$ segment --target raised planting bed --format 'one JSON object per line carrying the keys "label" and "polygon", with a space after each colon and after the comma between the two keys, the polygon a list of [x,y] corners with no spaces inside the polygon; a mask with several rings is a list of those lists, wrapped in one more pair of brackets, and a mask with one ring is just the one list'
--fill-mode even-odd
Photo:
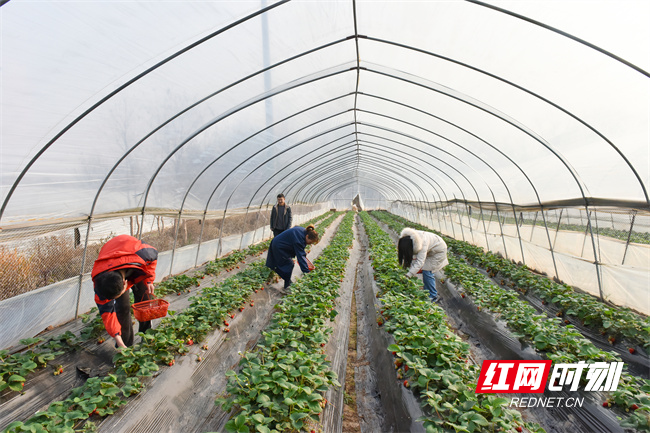
{"label": "raised planting bed", "polygon": [[314,263],[316,268],[291,286],[291,293],[285,297],[254,351],[243,353],[238,371],[231,370],[226,374],[229,378],[227,389],[229,395],[216,401],[227,411],[234,410],[233,416],[225,426],[227,431],[240,431],[279,432],[315,428],[327,402],[322,395],[332,386],[340,386],[326,359],[325,349],[331,329],[327,324],[336,317],[337,313],[334,309],[345,270],[353,237],[351,229],[353,214],[349,212],[343,219],[335,236]]}
{"label": "raised planting bed", "polygon": [[405,272],[399,268],[394,241],[363,211],[360,215],[364,223],[369,238],[371,258],[379,291],[377,295],[384,307],[379,320],[385,329],[392,334],[396,344],[388,346],[387,350],[393,353],[398,376],[404,387],[410,388],[420,399],[426,414],[422,420],[428,432],[467,431],[513,431],[524,428],[533,432],[544,431],[538,424],[524,422],[519,412],[508,407],[508,400],[487,394],[475,394],[479,368],[469,361],[469,345],[461,340],[447,325],[445,311],[430,302],[418,283],[405,277]]}

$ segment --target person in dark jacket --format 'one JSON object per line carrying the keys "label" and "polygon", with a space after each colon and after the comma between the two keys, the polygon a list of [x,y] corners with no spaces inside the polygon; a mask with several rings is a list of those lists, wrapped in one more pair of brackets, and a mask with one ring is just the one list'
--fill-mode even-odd
{"label": "person in dark jacket", "polygon": [[286,205],[284,194],[279,194],[277,197],[277,204],[272,208],[270,220],[270,227],[274,234],[275,237],[292,226],[292,214],[291,207]]}
{"label": "person in dark jacket", "polygon": [[291,277],[294,266],[293,258],[296,257],[299,265],[303,273],[308,273],[310,270],[307,262],[305,249],[307,245],[316,244],[319,240],[319,236],[312,224],[305,228],[298,226],[287,230],[281,233],[273,239],[269,247],[267,257],[266,266],[277,273],[284,281],[284,288],[288,287],[292,284]]}
{"label": "person in dark jacket", "polygon": [[[127,347],[133,345],[134,335],[131,314],[131,305],[128,289],[133,289],[135,302],[146,300],[154,293],[155,268],[157,263],[158,251],[154,248],[129,235],[120,235],[108,241],[101,249],[98,257],[94,264],[91,275],[94,283],[95,301],[97,305],[105,327],[110,336],[115,339],[116,347]],[[139,332],[144,332],[151,327],[151,322],[139,322]]]}

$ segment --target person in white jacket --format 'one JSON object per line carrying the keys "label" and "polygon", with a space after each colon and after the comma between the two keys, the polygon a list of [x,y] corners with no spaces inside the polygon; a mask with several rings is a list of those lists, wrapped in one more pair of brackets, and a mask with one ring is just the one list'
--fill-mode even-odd
{"label": "person in white jacket", "polygon": [[406,276],[411,278],[422,270],[424,286],[433,302],[437,302],[440,300],[436,288],[434,272],[439,271],[449,263],[447,257],[447,245],[441,237],[431,232],[420,231],[409,228],[404,228],[400,234],[400,238],[398,242],[398,259],[400,264],[404,269],[408,269]]}

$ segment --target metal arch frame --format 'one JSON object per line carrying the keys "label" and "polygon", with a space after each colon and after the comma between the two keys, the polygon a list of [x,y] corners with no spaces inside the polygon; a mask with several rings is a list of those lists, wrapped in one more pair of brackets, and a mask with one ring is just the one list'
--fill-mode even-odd
{"label": "metal arch frame", "polygon": [[142,208],[142,221],[144,221],[144,216],[148,197],[151,187],[157,176],[169,159],[178,151],[194,138],[226,118],[259,102],[265,101],[269,98],[293,89],[318,81],[354,70],[356,68],[347,68],[339,71],[329,73],[305,80],[289,86],[283,87],[275,91],[263,93],[261,97],[251,99],[246,103],[237,107],[222,115],[217,117],[201,127],[191,134],[185,139],[172,151],[168,155],[159,165],[150,179],[145,190]]}
{"label": "metal arch frame", "polygon": [[[513,216],[515,213],[515,205],[508,185],[491,164],[490,164],[478,155],[455,141],[435,132],[421,126],[387,115],[367,110],[360,110],[358,111],[370,114],[390,119],[400,123],[403,123],[426,132],[442,139],[452,144],[470,154],[480,161],[492,171],[502,183],[508,195],[513,212]],[[525,258],[522,240],[518,224],[517,226],[517,235],[519,240],[521,255],[522,253],[522,260],[525,264]],[[496,201],[494,194],[489,186],[488,187],[493,196],[493,200]],[[443,150],[434,145],[429,145],[439,150]],[[504,240],[504,251],[506,251],[505,242]],[[484,180],[487,186],[488,183]],[[458,157],[456,159],[461,160]],[[466,162],[465,164],[469,166]]]}
{"label": "metal arch frame", "polygon": [[[311,184],[311,178],[320,176],[320,173],[312,173],[309,178],[304,179],[304,183],[296,192],[296,196],[300,196],[304,188],[309,187],[306,193],[307,197],[305,199],[307,202],[316,200],[313,193],[309,192],[313,189],[317,192],[319,188],[323,187],[338,179],[331,176],[322,180],[315,184]],[[351,163],[355,166],[355,172],[358,173],[358,168],[363,164],[365,167],[367,164],[358,154],[356,162],[356,166],[352,159],[355,157],[348,157],[348,161],[343,161],[332,167],[326,167],[325,169],[330,170],[345,168]],[[396,174],[411,183],[413,183],[420,192],[423,198],[426,198],[426,194],[422,188],[410,178],[405,176],[400,172],[395,172],[394,170],[390,170],[390,172]],[[378,157],[384,155],[380,155],[370,152],[372,156],[368,159],[372,161],[378,161],[383,163],[387,166],[389,166],[396,163],[398,161],[392,160],[388,161]],[[433,191],[437,192],[434,186],[425,178],[432,190],[431,195],[435,202],[435,198],[433,195]],[[418,170],[407,166],[406,171],[420,171]],[[415,202],[422,202],[414,197],[411,199]],[[375,169],[376,165],[370,165],[370,168]],[[290,187],[292,188],[297,185],[297,182]],[[399,162],[400,164],[405,165],[407,164]],[[321,168],[319,172],[323,170]]]}
{"label": "metal arch frame", "polygon": [[150,73],[167,63],[218,35],[247,21],[270,10],[289,2],[291,0],[278,0],[278,2],[267,7],[263,8],[227,25],[196,41],[182,48],[126,82],[95,103],[58,132],[51,140],[46,143],[24,168],[12,186],[6,197],[0,210],[0,219],[1,219],[8,203],[15,190],[26,173],[41,155],[64,134],[80,121],[97,108],[117,94]]}
{"label": "metal arch frame", "polygon": [[[417,151],[439,161],[458,173],[470,186],[476,196],[482,213],[481,201],[477,191],[472,182],[458,169],[447,162],[439,158],[429,154],[420,149],[402,142],[390,139],[385,137],[363,132],[362,134],[388,141]],[[391,132],[420,142],[424,144],[438,149],[445,153],[449,153],[423,140],[410,136],[406,134],[370,124],[364,124],[364,125]],[[455,182],[451,176],[449,177],[457,186],[464,200],[467,202],[463,189]],[[493,201],[495,201],[494,195],[488,183],[484,181],[493,197]],[[503,233],[501,230],[502,237],[502,241],[504,245],[504,251],[506,251],[505,242],[503,239]],[[453,231],[453,223],[452,225],[452,231],[455,238],[455,231]],[[450,154],[454,158],[458,159],[458,158]],[[487,236],[487,230],[485,230],[486,234]],[[469,168],[472,168],[466,164]],[[461,225],[461,231],[462,229],[462,223]]]}
{"label": "metal arch frame", "polygon": [[[203,173],[224,156],[231,151],[251,138],[259,134],[268,129],[309,110],[323,105],[323,103],[320,103],[289,116],[281,120],[254,133],[222,153],[205,167],[195,178],[187,190],[180,207],[178,218],[179,223],[182,215],[182,212],[186,199],[189,195],[191,189]],[[348,109],[320,119],[317,121],[297,129],[282,137],[259,149],[248,158],[252,158],[292,135],[318,124],[349,112],[351,110]],[[221,180],[217,185],[208,199],[206,205],[202,222],[202,230],[203,228],[203,222],[207,213],[207,206],[214,193],[229,176],[237,169],[249,161],[244,160],[236,166],[225,176]],[[341,129],[351,124],[348,123],[324,132],[322,134],[311,137],[310,139],[315,138],[335,130]],[[175,253],[176,237],[175,236],[170,268],[170,273],[172,268]],[[325,102],[327,103],[350,95],[346,94]],[[177,234],[179,229],[179,224],[177,225]]]}
{"label": "metal arch frame", "polygon": [[587,46],[618,61],[648,77],[650,77],[650,73],[618,56],[608,51],[586,41],[573,35],[541,22],[505,9],[476,0],[465,0],[465,1],[500,12],[549,30]]}
{"label": "metal arch frame", "polygon": [[[367,36],[360,36],[361,38],[406,49],[437,58],[460,66],[497,80],[532,96],[557,109],[580,123],[606,142],[624,161],[628,166],[639,183],[645,197],[649,208],[650,208],[650,198],[644,183],[637,171],[621,150],[616,146],[603,134],[590,124],[575,114],[559,105],[527,88],[477,67],[468,64],[448,57],[415,47],[395,42]],[[647,72],[615,56],[608,52],[586,42],[571,36],[574,39],[614,58],[639,71],[645,75],[650,76]],[[477,4],[524,19],[522,17],[500,8],[474,0],[464,0],[466,1]],[[548,28],[563,34],[557,30],[535,22],[543,27]],[[534,21],[525,19],[530,22]]]}
{"label": "metal arch frame", "polygon": [[[425,164],[431,168],[439,171],[442,175],[446,176],[454,183],[464,197],[464,195],[461,188],[451,176],[445,171],[440,169],[435,165],[423,159],[415,158],[412,161]],[[392,148],[384,146],[377,142],[366,140],[361,140],[362,143],[369,145],[378,146],[377,148],[373,147],[367,147],[370,149],[389,153],[389,154],[393,155]],[[432,178],[426,175],[432,181],[440,188],[445,198],[445,202],[449,202],[445,189]],[[450,212],[447,212],[449,219],[452,231],[455,234],[452,217]],[[441,200],[440,201],[442,204],[442,199],[440,192],[436,191]],[[446,228],[448,229],[446,220],[443,219]],[[461,232],[464,239],[464,233],[461,225]],[[439,220],[439,224],[440,230],[442,230],[442,226]],[[446,209],[442,208],[443,216]],[[390,140],[380,136],[381,139]],[[430,207],[428,208],[430,215],[431,213]],[[435,187],[433,187],[434,191]],[[439,215],[438,218],[440,220]]]}
{"label": "metal arch frame", "polygon": [[587,214],[589,231],[590,230],[592,245],[594,252],[596,270],[600,296],[603,300],[602,284],[599,266],[598,255],[598,251],[595,242],[591,221],[588,211],[589,203],[586,197],[582,186],[577,175],[572,168],[564,158],[531,131],[498,114],[465,100],[461,98],[438,89],[433,88],[422,83],[420,83],[390,74],[368,68],[362,68],[364,70],[391,78],[396,79],[442,94],[457,100],[462,103],[470,105],[511,125],[541,144],[556,156],[562,163],[574,179],[582,197]]}
{"label": "metal arch frame", "polygon": [[[301,166],[304,167],[317,162],[321,158],[345,150],[350,150],[347,146],[352,145],[352,147],[356,147],[356,140],[352,140],[352,141],[345,143],[341,146],[327,151],[321,155],[312,155],[312,153],[299,156],[274,173],[264,181],[252,195],[246,208],[246,216],[248,215],[248,211],[254,199],[262,188],[276,176],[278,176],[286,169],[292,166],[297,162],[308,157],[312,158],[306,163]],[[268,190],[260,203],[257,216],[259,219],[259,212],[261,211],[262,203],[270,192],[272,190],[283,180],[282,178]],[[240,248],[241,250],[243,239],[243,230],[242,233],[242,238],[240,241]],[[322,150],[327,144],[318,149],[318,150]],[[257,224],[257,218],[256,219],[256,226]]]}
{"label": "metal arch frame", "polygon": [[[293,189],[293,187],[299,185],[303,181],[305,185],[308,184],[306,177],[291,183],[287,193]],[[436,192],[441,199],[440,193],[430,181],[429,183],[432,188],[432,190]],[[360,160],[360,156],[358,152],[360,148],[357,144],[357,162],[361,161]],[[430,178],[432,182],[440,187],[444,194],[444,189],[434,180]],[[296,193],[297,198],[299,196],[303,188],[304,187],[300,187]],[[424,198],[427,195],[421,190]],[[323,171],[323,168],[319,168],[318,171],[319,172]],[[304,164],[303,168],[307,166],[309,164]],[[314,174],[310,177],[314,177],[316,173],[312,173]],[[279,181],[274,187],[278,185]],[[264,200],[266,198],[265,194]],[[435,196],[434,199],[435,202]],[[331,162],[333,161],[328,161]],[[433,193],[432,196],[433,198]]]}
{"label": "metal arch frame", "polygon": [[[411,189],[405,186],[405,184],[412,183],[425,198],[427,196],[419,185],[402,173],[389,167],[383,167],[377,168],[369,165],[364,161],[356,158],[357,155],[342,155],[338,161],[331,161],[319,168],[319,173],[310,173],[309,177],[316,177],[321,175],[320,171],[324,169],[329,171],[331,175],[311,184],[311,178],[305,177],[304,185],[297,190],[295,196],[299,197],[303,190],[307,185],[311,185],[310,188],[316,189],[322,187],[324,182],[339,175],[344,175],[343,171],[337,170],[347,170],[351,162],[355,168],[355,173],[362,164],[368,169],[374,169],[379,172],[388,173],[403,178],[406,182],[401,183],[394,179],[395,183],[407,191],[407,195],[411,195],[412,199],[417,201]],[[313,194],[309,189],[305,192],[303,201],[310,203],[314,201]],[[369,158],[369,160],[381,161],[380,159]],[[359,174],[354,174],[353,178],[359,178]],[[376,177],[376,173],[368,172]],[[386,160],[381,160],[382,163]]]}
{"label": "metal arch frame", "polygon": [[[369,93],[361,93],[362,95],[399,105],[408,109],[416,111],[445,123],[475,138],[494,150],[505,158],[517,168],[525,178],[532,189],[541,209],[543,206],[536,187],[523,168],[518,164],[509,156],[498,148],[483,138],[456,124],[445,119],[410,105],[388,98],[383,97]],[[547,237],[555,271],[556,277],[559,278],[554,252],[553,245],[548,231],[546,219],[542,211],[542,219],[547,230],[546,231]]]}
{"label": "metal arch frame", "polygon": [[[233,189],[233,193],[243,181],[268,162],[282,155],[286,152],[295,149],[295,148],[312,140],[326,134],[352,125],[352,123],[348,123],[314,135],[291,146],[274,155],[263,162],[241,179],[237,186]],[[226,175],[213,190],[206,202],[204,213],[204,218],[212,198],[221,184],[238,168],[248,161],[246,160],[241,163]],[[222,220],[221,229],[223,228],[223,223],[227,212],[228,206],[233,194],[231,193],[227,200]],[[218,254],[220,253],[221,249],[222,230],[220,230],[220,238]],[[352,134],[348,134],[344,136],[334,139],[338,140]],[[257,151],[253,156],[257,155],[260,151]]]}
{"label": "metal arch frame", "polygon": [[[311,156],[311,154],[307,155],[303,155],[295,159],[277,171],[270,177],[265,180],[252,195],[247,207],[247,212],[255,197],[259,192],[270,180],[279,175],[286,169],[292,166],[297,162],[307,157]],[[314,156],[306,163],[300,167],[305,168],[310,165],[317,162],[320,157],[343,150],[347,150],[349,149],[339,148],[326,152],[325,154],[318,156]],[[278,184],[285,180],[282,178],[269,188],[261,200],[258,209],[258,217],[265,200],[270,192],[277,187]],[[288,196],[291,190],[293,189],[294,185],[304,179],[296,179],[290,183],[289,190],[286,191]],[[359,148],[356,144],[354,147]],[[374,189],[379,192],[375,187]],[[350,143],[356,143],[356,141]],[[241,246],[241,240],[240,242],[240,248]],[[243,240],[243,233],[242,238]]]}
{"label": "metal arch frame", "polygon": [[[419,170],[412,167],[407,167],[406,170],[411,170],[418,171],[419,173],[424,175],[425,181],[427,181],[431,187],[432,191],[436,193],[441,201],[442,199],[441,192],[445,196],[445,200],[449,200],[446,196],[445,189],[440,186],[435,180],[426,174]],[[299,196],[304,188],[308,184],[307,179],[308,178],[304,178],[299,181],[294,182],[297,186],[300,182],[304,182],[304,185],[299,188],[296,193],[296,196]],[[380,150],[389,153],[392,157],[397,154],[389,149],[383,148],[377,149],[371,148],[369,149],[376,150]],[[441,170],[440,171],[444,176],[450,177],[448,174]],[[289,190],[293,189],[294,185],[293,183],[289,189]],[[440,188],[439,192],[434,185],[434,184]],[[424,198],[427,195],[421,190]],[[398,160],[393,160],[392,163],[397,163]],[[432,165],[427,163],[430,167],[437,168]],[[432,196],[435,204],[435,198],[432,192]],[[358,146],[359,151],[362,146]],[[359,140],[360,143],[363,140]],[[423,162],[419,160],[415,161]],[[319,171],[323,171],[320,168]],[[369,152],[372,154],[374,152]],[[454,183],[453,179],[449,178],[453,181]],[[357,159],[360,160],[360,157]],[[446,220],[445,223],[446,226]]]}
{"label": "metal arch frame", "polygon": [[[347,146],[354,143],[354,140],[343,144],[343,147],[332,149],[329,150],[322,155],[323,156],[333,152],[339,151],[343,149]],[[350,133],[329,142],[321,146],[320,150],[346,137],[354,135]],[[297,160],[295,160],[288,164],[272,176],[268,178],[264,183],[268,182],[273,176],[293,164]],[[256,191],[251,199],[247,208],[247,212],[254,197],[257,193]],[[204,211],[203,220],[204,222],[207,212],[207,206]],[[199,249],[201,243],[202,237],[202,231],[199,240]],[[297,159],[301,159],[310,155],[304,155]],[[195,263],[198,263],[198,248],[197,251],[197,257]],[[313,157],[317,159],[317,156]],[[202,225],[203,228],[203,222]]]}

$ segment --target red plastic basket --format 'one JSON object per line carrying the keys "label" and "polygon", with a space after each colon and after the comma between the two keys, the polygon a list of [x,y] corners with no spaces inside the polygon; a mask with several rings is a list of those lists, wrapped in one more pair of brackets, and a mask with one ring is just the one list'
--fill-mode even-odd
{"label": "red plastic basket", "polygon": [[312,263],[308,258],[305,258],[306,262],[307,262],[308,268],[311,272],[312,271],[316,268],[315,267]]}
{"label": "red plastic basket", "polygon": [[132,306],[135,318],[140,322],[144,322],[159,318],[166,317],[169,304],[168,301],[162,299],[154,298],[155,299],[134,303]]}

